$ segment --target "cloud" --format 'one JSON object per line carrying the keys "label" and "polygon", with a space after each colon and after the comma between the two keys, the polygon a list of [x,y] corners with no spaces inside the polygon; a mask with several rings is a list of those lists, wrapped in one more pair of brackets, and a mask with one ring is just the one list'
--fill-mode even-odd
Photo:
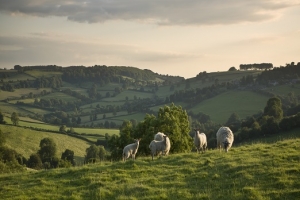
{"label": "cloud", "polygon": [[142,23],[153,23],[159,25],[201,25],[224,24],[231,24],[247,22],[253,22],[269,20],[278,16],[281,10],[293,6],[299,6],[300,0],[287,0],[283,1],[273,0],[268,0],[264,1],[258,0],[229,0],[225,1],[221,0],[89,0],[85,1],[77,0],[68,0],[64,1],[56,0],[16,0],[10,1],[4,0],[0,0],[0,12],[5,12],[14,15],[26,15],[43,17],[54,16],[66,17],[72,21],[78,22],[99,23],[114,20],[134,21]]}

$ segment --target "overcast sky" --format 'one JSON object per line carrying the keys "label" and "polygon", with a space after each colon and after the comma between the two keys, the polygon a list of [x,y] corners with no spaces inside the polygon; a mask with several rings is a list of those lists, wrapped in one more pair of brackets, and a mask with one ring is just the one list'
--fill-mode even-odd
{"label": "overcast sky", "polygon": [[300,0],[139,0],[64,0],[0,0],[0,68],[12,68],[17,64],[22,66],[31,65],[44,65],[55,64],[61,66],[79,65],[90,66],[96,65],[119,66],[130,66],[142,69],[149,69],[160,74],[178,75],[187,78],[195,77],[199,72],[205,71],[209,72],[226,71],[233,66],[238,69],[240,64],[259,63],[267,62],[277,66],[292,62],[300,62]]}

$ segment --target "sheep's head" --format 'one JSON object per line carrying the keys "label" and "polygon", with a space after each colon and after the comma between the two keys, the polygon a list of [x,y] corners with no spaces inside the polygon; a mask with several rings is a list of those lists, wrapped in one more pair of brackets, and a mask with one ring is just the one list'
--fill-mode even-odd
{"label": "sheep's head", "polygon": [[135,143],[139,144],[139,142],[141,139],[140,137],[139,139],[135,139]]}

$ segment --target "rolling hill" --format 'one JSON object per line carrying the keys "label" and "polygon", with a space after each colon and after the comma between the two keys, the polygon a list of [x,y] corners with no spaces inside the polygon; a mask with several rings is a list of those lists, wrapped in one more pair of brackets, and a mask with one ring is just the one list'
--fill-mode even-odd
{"label": "rolling hill", "polygon": [[117,162],[104,162],[66,169],[57,169],[25,172],[16,174],[0,174],[0,193],[1,199],[108,199],[226,199],[260,199],[264,200],[271,199],[297,199],[300,195],[300,185],[299,130],[293,137],[289,139],[281,139],[266,143],[261,141],[235,146],[227,153],[216,150],[210,150],[203,154],[190,153],[169,155],[168,157],[160,157],[151,162],[151,157],[137,157],[137,161]]}

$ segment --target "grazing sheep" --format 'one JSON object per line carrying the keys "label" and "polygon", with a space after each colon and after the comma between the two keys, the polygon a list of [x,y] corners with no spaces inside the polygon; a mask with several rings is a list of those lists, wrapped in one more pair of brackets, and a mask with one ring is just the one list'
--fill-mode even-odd
{"label": "grazing sheep", "polygon": [[135,143],[130,144],[124,147],[122,157],[123,157],[123,161],[127,161],[125,160],[128,159],[131,155],[132,157],[132,159],[135,160],[135,156],[138,150],[139,146],[139,141],[142,139],[135,139]]}
{"label": "grazing sheep", "polygon": [[[161,152],[165,155],[168,155],[170,150],[171,145],[169,137],[167,137],[165,138],[166,140],[166,146],[164,151]],[[164,133],[160,132],[159,131],[156,135],[155,133],[154,140],[159,141],[163,141],[164,139],[164,136],[166,136]],[[160,153],[159,151],[158,153]]]}
{"label": "grazing sheep", "polygon": [[169,139],[165,134],[162,141],[152,140],[149,146],[149,147],[151,151],[152,161],[154,157],[154,155],[158,155],[160,152],[164,152],[165,156],[166,155],[166,151],[167,141]]}
{"label": "grazing sheep", "polygon": [[203,154],[206,150],[207,146],[207,138],[205,134],[204,133],[200,133],[198,130],[194,129],[195,133],[194,138],[194,144],[196,148],[198,154],[199,152],[200,154],[200,149]]}
{"label": "grazing sheep", "polygon": [[216,135],[217,139],[217,148],[221,149],[221,148],[225,150],[225,152],[228,152],[232,145],[234,140],[234,136],[232,132],[229,127],[221,127],[218,131]]}
{"label": "grazing sheep", "polygon": [[158,132],[156,135],[155,133],[154,140],[159,141],[163,141],[164,138],[162,137],[166,135],[165,134],[161,132]]}

